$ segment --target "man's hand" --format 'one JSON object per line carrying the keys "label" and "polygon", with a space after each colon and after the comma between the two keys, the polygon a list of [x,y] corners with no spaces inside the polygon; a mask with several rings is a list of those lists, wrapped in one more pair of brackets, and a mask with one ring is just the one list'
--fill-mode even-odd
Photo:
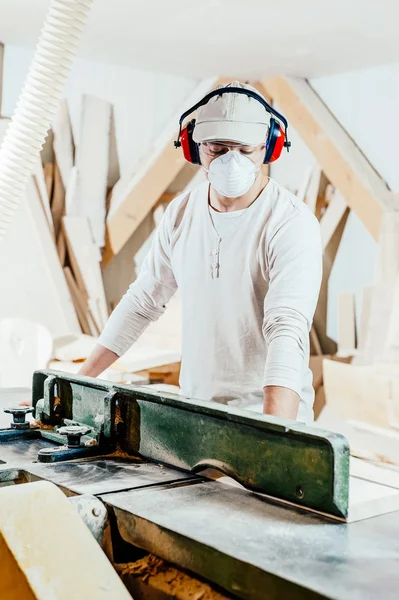
{"label": "man's hand", "polygon": [[263,413],[272,415],[287,419],[295,420],[297,417],[300,397],[292,390],[284,387],[274,386],[264,386],[264,398]]}
{"label": "man's hand", "polygon": [[91,354],[82,366],[79,372],[79,375],[89,376],[92,377],[96,377],[99,375],[109,367],[119,358],[117,354],[97,343]]}

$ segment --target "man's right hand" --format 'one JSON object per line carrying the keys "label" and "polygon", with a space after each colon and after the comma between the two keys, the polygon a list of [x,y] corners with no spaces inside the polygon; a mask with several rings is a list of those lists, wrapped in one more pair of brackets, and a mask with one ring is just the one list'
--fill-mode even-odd
{"label": "man's right hand", "polygon": [[119,357],[116,353],[104,347],[97,343],[94,349],[91,354],[84,363],[79,371],[79,375],[94,377],[96,377],[99,375],[114,363]]}

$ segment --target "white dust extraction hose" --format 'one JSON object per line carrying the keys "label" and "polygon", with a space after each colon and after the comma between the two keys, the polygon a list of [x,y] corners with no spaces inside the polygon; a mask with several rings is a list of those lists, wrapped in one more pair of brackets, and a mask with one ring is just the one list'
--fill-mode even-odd
{"label": "white dust extraction hose", "polygon": [[37,47],[36,52],[15,111],[0,150],[0,240],[3,238],[24,193],[40,152],[64,91],[64,87],[72,66],[85,25],[94,0],[52,0]]}

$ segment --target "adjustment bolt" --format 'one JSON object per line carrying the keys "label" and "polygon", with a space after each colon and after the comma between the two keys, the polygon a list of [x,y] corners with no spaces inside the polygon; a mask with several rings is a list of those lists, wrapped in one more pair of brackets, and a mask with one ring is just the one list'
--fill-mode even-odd
{"label": "adjustment bolt", "polygon": [[30,428],[29,422],[26,422],[26,415],[34,412],[34,407],[13,407],[11,408],[5,408],[4,411],[5,413],[12,414],[13,418],[13,422],[11,424],[11,428],[22,430]]}
{"label": "adjustment bolt", "polygon": [[81,437],[91,432],[91,428],[85,426],[71,425],[60,427],[56,432],[61,435],[65,435],[67,438],[67,444],[68,448],[73,448],[80,447]]}

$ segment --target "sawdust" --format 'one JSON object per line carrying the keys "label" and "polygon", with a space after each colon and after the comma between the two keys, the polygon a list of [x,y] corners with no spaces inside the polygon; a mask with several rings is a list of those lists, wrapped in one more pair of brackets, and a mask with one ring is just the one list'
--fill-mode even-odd
{"label": "sawdust", "polygon": [[216,591],[209,585],[175,568],[156,556],[150,554],[133,563],[115,565],[116,569],[122,578],[128,576],[133,576],[148,584],[150,586],[171,596],[177,600],[226,600],[228,597]]}
{"label": "sawdust", "polygon": [[115,425],[116,427],[119,423],[123,422],[123,420],[121,416],[120,408],[121,407],[117,406],[115,408]]}
{"label": "sawdust", "polygon": [[52,430],[54,430],[54,426],[49,424],[45,424],[43,423],[39,420],[33,420],[30,424],[30,428],[33,429]]}

